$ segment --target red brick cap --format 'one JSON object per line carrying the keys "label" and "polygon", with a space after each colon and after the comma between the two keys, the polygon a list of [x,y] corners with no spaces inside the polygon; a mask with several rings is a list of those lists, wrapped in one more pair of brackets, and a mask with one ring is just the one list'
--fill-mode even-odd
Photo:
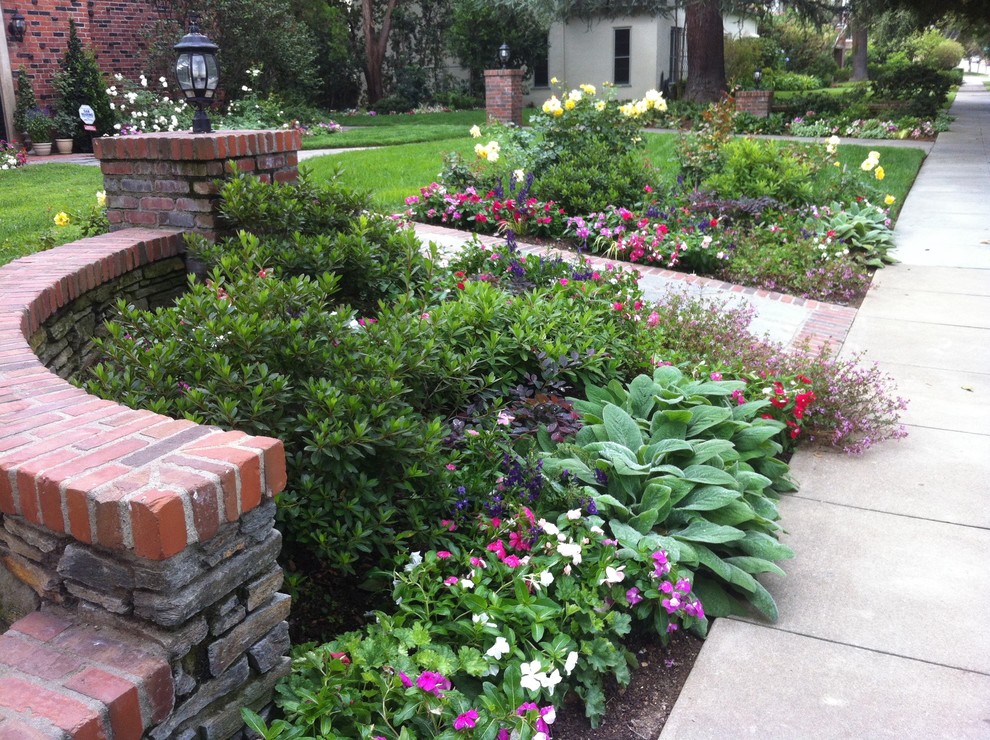
{"label": "red brick cap", "polygon": [[[233,521],[285,487],[285,454],[280,440],[203,427],[91,397],[43,367],[28,342],[47,319],[81,295],[140,266],[180,254],[184,244],[180,231],[132,229],[84,240],[24,258],[0,268],[0,482],[0,513],[18,516],[52,531],[66,533],[83,542],[132,553],[153,560],[165,559],[216,534],[219,522]],[[284,146],[297,132],[265,132],[265,141]]]}

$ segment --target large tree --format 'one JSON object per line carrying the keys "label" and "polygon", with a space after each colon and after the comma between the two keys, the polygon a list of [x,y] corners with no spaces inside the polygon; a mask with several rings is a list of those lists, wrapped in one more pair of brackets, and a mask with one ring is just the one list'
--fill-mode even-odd
{"label": "large tree", "polygon": [[719,0],[691,0],[685,4],[685,32],[687,47],[687,66],[688,72],[685,99],[696,102],[714,102],[720,99],[726,88],[724,45],[724,31],[721,5]]}
{"label": "large tree", "polygon": [[373,104],[384,96],[384,65],[394,13],[399,0],[361,0],[362,36],[363,34],[365,60],[364,69],[369,104]]}

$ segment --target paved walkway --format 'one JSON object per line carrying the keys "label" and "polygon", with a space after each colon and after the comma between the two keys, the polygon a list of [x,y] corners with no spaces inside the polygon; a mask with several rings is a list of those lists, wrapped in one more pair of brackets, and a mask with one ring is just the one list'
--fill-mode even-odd
{"label": "paved walkway", "polygon": [[966,82],[950,111],[958,118],[949,133],[941,134],[904,205],[897,227],[899,265],[880,270],[843,346],[844,355],[863,349],[898,381],[900,393],[912,400],[904,418],[911,434],[905,440],[883,444],[856,458],[804,449],[791,462],[801,490],[781,503],[783,521],[796,557],[786,565],[787,578],[769,577],[764,580],[778,602],[781,618],[775,625],[739,619],[718,619],[661,736],[662,740],[690,738],[990,738],[990,230],[990,96],[981,83]]}

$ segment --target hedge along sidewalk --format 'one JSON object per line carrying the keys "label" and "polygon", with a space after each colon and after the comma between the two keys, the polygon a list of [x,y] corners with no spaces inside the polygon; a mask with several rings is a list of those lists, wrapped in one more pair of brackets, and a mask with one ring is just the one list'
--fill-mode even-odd
{"label": "hedge along sidewalk", "polygon": [[[282,578],[274,563],[281,539],[272,529],[273,498],[286,484],[284,452],[281,441],[211,428],[94,398],[48,370],[35,352],[54,339],[45,322],[84,296],[147,265],[175,259],[183,248],[181,232],[128,229],[25,257],[0,269],[0,569],[36,592],[46,609],[23,617],[0,640],[0,736],[132,738],[146,734],[164,738],[224,694],[241,690],[250,675],[245,653],[271,637],[276,658],[254,651],[251,666],[263,675],[250,684],[265,689],[288,670],[288,658],[281,658],[278,629],[288,610],[288,598],[276,593]],[[244,603],[203,616],[204,608],[244,585]],[[182,660],[196,646],[209,658],[195,679],[184,671]],[[240,693],[222,719],[239,722]],[[86,328],[63,326],[67,333],[85,333]]]}
{"label": "hedge along sidewalk", "polygon": [[[703,298],[724,297],[732,301],[747,302],[755,308],[756,315],[749,329],[756,335],[767,334],[770,339],[792,348],[807,344],[813,351],[825,346],[837,349],[841,346],[856,316],[856,308],[826,303],[766,290],[742,286],[696,275],[604,258],[585,254],[590,264],[603,269],[608,265],[641,273],[640,285],[647,300],[657,300],[670,289],[684,289]],[[430,224],[413,223],[413,227],[422,242],[435,242],[443,253],[449,254],[460,249],[471,236],[466,232]],[[517,247],[525,253],[559,257],[566,260],[575,260],[574,252],[531,244],[517,239]],[[505,247],[505,238],[479,234],[477,239],[490,248]]]}

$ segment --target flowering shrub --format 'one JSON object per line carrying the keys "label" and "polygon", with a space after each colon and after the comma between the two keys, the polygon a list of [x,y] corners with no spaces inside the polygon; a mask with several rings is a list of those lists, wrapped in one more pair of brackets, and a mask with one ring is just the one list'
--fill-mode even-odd
{"label": "flowering shrub", "polygon": [[532,175],[524,176],[520,170],[518,176],[510,177],[507,188],[500,183],[482,195],[472,186],[461,192],[448,192],[446,187],[435,182],[420,189],[420,195],[406,197],[407,217],[426,223],[438,223],[453,226],[464,226],[479,233],[512,232],[518,235],[557,236],[563,231],[564,210],[552,201],[541,201],[531,195]]}
{"label": "flowering shrub", "polygon": [[157,87],[149,87],[149,79],[142,73],[136,83],[119,74],[114,75],[113,84],[105,91],[110,100],[110,109],[115,112],[118,121],[113,127],[119,134],[133,134],[149,132],[165,132],[186,130],[191,127],[193,111],[185,100],[173,101],[169,96],[168,80],[161,76],[157,81]]}
{"label": "flowering shrub", "polygon": [[19,148],[4,140],[0,139],[0,170],[8,170],[17,168],[26,164],[26,153],[23,148]]}
{"label": "flowering shrub", "polygon": [[[667,292],[656,308],[655,334],[659,359],[698,368],[698,373],[723,372],[727,377],[748,378],[762,390],[779,381],[789,388],[800,375],[812,380],[809,386],[815,398],[800,421],[801,432],[797,439],[831,446],[852,454],[858,454],[880,442],[905,436],[906,432],[899,418],[907,402],[897,396],[894,381],[875,364],[863,365],[863,355],[840,359],[827,347],[813,351],[804,346],[788,351],[778,344],[756,336],[749,330],[754,311],[751,306],[732,305],[727,299],[700,299],[683,292]],[[783,423],[786,418],[769,405],[765,410]],[[744,391],[744,397],[754,398],[754,393]]]}
{"label": "flowering shrub", "polygon": [[376,623],[314,649],[306,645],[296,650],[296,671],[278,690],[278,702],[286,714],[281,729],[311,732],[318,726],[322,736],[399,738],[411,730],[418,737],[454,737],[463,730],[471,737],[548,737],[556,714],[552,704],[571,690],[581,697],[594,726],[604,713],[604,680],[610,676],[625,686],[635,659],[620,643],[635,621],[653,625],[661,639],[682,626],[705,632],[706,616],[689,580],[669,554],[650,539],[623,534],[622,542],[607,534],[592,502],[554,514],[542,508],[538,493],[529,503],[502,499],[495,515],[477,511],[448,522],[434,550],[412,553],[405,565],[392,573],[395,614],[376,613]]}

